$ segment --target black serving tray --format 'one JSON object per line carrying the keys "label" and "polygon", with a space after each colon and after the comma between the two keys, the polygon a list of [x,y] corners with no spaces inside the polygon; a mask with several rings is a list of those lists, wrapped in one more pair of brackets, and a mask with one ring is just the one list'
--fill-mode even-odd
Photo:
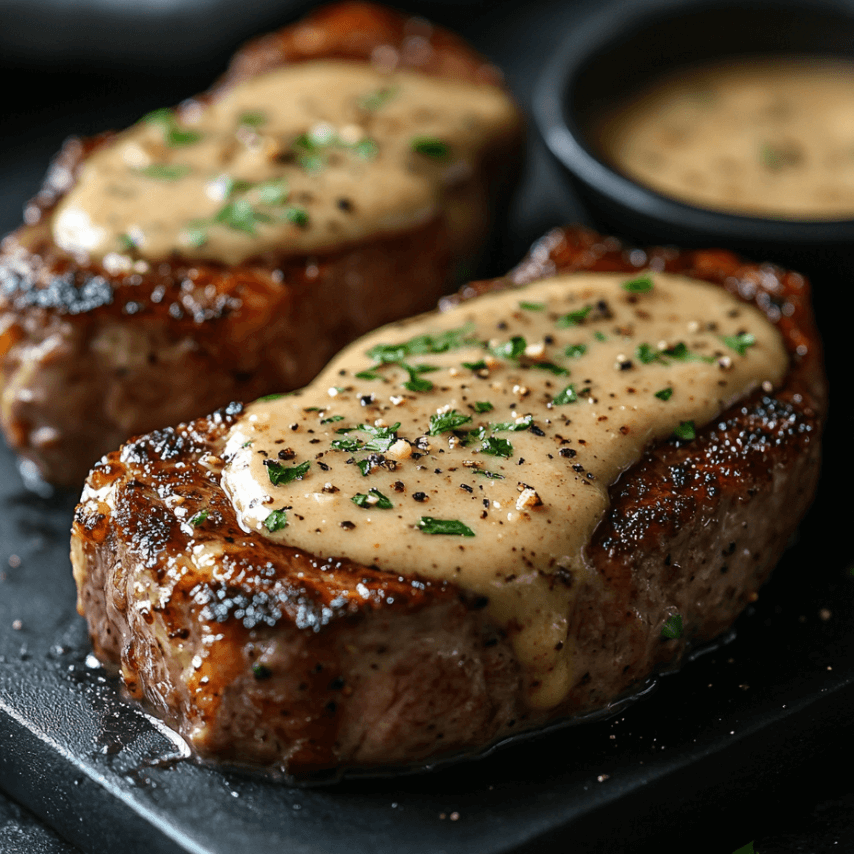
{"label": "black serving tray", "polygon": [[[850,529],[853,413],[847,397],[845,340],[831,333],[836,282],[816,281],[834,394],[821,487],[815,506],[759,600],[736,624],[736,639],[667,677],[646,697],[610,720],[568,728],[429,773],[300,789],[231,769],[206,767],[186,759],[180,741],[122,697],[118,685],[91,660],[83,621],[76,615],[67,541],[75,496],[40,497],[24,490],[11,453],[0,448],[0,788],[85,852],[230,854],[239,850],[313,854],[510,854],[514,852],[640,852],[670,849],[727,854],[820,796],[833,770],[850,765],[854,732],[850,710],[854,704],[854,584]],[[149,109],[175,101],[205,86],[220,65],[194,68],[182,77],[34,75],[42,94],[13,100],[0,135],[0,227],[5,231],[18,225],[22,201],[35,190],[48,159],[65,134],[125,125]],[[553,1],[528,4],[523,14],[512,3],[477,5],[457,28],[503,66],[517,95],[526,105],[543,60],[586,6]],[[550,226],[575,220],[581,212],[538,140],[532,139],[530,166],[493,270],[497,274],[521,257],[528,244]],[[48,854],[69,850],[58,840]]]}

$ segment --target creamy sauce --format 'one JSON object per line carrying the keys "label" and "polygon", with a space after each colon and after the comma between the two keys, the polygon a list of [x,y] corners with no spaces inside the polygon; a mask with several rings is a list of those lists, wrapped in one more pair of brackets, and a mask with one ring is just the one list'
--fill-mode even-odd
{"label": "creamy sauce", "polygon": [[757,57],[698,67],[660,80],[608,114],[595,130],[597,144],[608,160],[631,178],[663,194],[698,206],[772,218],[817,220],[854,217],[854,61],[822,58]]}
{"label": "creamy sauce", "polygon": [[403,72],[383,73],[362,62],[316,61],[279,68],[240,83],[215,102],[179,111],[158,110],[88,158],[74,187],[59,207],[53,221],[54,241],[67,251],[96,258],[123,254],[151,260],[177,255],[236,263],[265,252],[303,254],[411,228],[438,215],[451,188],[464,184],[480,164],[484,149],[502,135],[518,133],[518,111],[500,88]]}
{"label": "creamy sauce", "polygon": [[383,328],[344,350],[312,385],[298,393],[252,404],[228,436],[222,482],[245,528],[323,558],[344,557],[394,573],[450,581],[487,599],[490,617],[506,629],[528,679],[529,703],[545,709],[558,704],[578,679],[568,638],[575,585],[586,580],[596,584],[582,552],[608,505],[608,487],[651,443],[675,432],[685,438],[760,383],[779,383],[788,364],[779,333],[761,314],[718,287],[673,275],[650,272],[628,282],[626,275],[598,273],[558,277],[520,289],[484,296],[442,314],[431,314]]}

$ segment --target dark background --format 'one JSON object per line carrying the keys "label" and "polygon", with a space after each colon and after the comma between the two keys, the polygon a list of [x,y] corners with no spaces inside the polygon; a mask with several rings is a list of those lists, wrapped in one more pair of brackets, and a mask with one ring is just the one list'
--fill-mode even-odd
{"label": "dark background", "polygon": [[[662,851],[726,854],[754,839],[759,853],[854,851],[854,790],[846,781],[851,764],[852,645],[849,619],[854,613],[847,520],[851,504],[846,438],[854,425],[849,410],[837,408],[832,427],[847,457],[826,467],[822,488],[823,504],[805,522],[800,538],[757,606],[739,622],[736,642],[689,665],[684,673],[665,681],[653,697],[611,722],[593,724],[584,736],[566,731],[455,771],[399,784],[353,784],[339,792],[340,815],[320,796],[283,793],[284,809],[314,811],[321,840],[315,849],[294,845],[293,850],[344,850],[322,840],[324,821],[353,820],[350,811],[376,809],[380,798],[387,810],[442,802],[435,786],[451,786],[447,804],[489,802],[494,830],[507,812],[507,839],[523,825],[520,797],[542,807],[526,827],[529,843],[491,841],[484,851]],[[292,20],[315,3],[237,0],[0,0],[0,234],[18,226],[23,202],[34,193],[47,164],[66,136],[124,127],[148,111],[207,88],[241,40]],[[87,831],[79,826],[125,796],[110,756],[146,753],[154,736],[118,702],[115,685],[85,666],[85,632],[73,612],[73,591],[67,559],[67,534],[73,498],[37,499],[22,492],[10,454],[0,454],[0,700],[0,780],[1,786],[87,850],[132,850],[133,826]],[[540,70],[567,30],[598,4],[588,0],[513,2],[436,2],[395,4],[456,29],[502,66],[516,97],[527,107]],[[585,217],[562,176],[532,130],[529,166],[500,247],[486,273],[499,274],[520,258],[531,242],[552,226]],[[77,850],[14,800],[0,795],[0,853],[63,854]],[[269,789],[230,775],[198,770],[200,798],[221,782],[242,796],[247,810],[270,799]],[[467,838],[463,809],[457,836],[426,836],[412,851],[479,851],[479,835]],[[91,732],[62,710],[29,706],[31,696],[61,704],[77,698],[98,723]],[[609,790],[572,813],[566,799],[582,801],[602,770],[611,780]],[[588,762],[589,781],[571,785],[564,769]],[[161,772],[146,783],[169,791],[169,774]],[[392,811],[387,837],[407,831]],[[68,679],[51,682],[58,673],[72,674],[80,682],[66,691]],[[361,854],[365,828],[349,849]],[[493,795],[490,779],[502,790],[507,805]],[[6,567],[11,555],[22,557],[22,565]],[[52,715],[59,738],[49,743]],[[9,628],[20,617],[23,630]]]}

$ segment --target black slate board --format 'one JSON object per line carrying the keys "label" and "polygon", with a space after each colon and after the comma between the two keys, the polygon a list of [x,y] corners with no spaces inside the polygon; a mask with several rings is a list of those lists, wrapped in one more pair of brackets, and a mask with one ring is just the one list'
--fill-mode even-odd
{"label": "black slate board", "polygon": [[[117,685],[89,662],[85,627],[75,611],[67,548],[73,497],[39,498],[23,490],[10,452],[0,449],[0,786],[86,852],[192,852],[217,854],[244,849],[322,854],[345,851],[405,854],[508,854],[525,851],[643,852],[678,843],[683,850],[729,852],[821,788],[823,776],[850,757],[853,731],[849,710],[854,699],[854,584],[848,523],[852,463],[847,448],[854,422],[851,406],[837,394],[829,427],[825,469],[818,501],[760,600],[737,624],[737,640],[662,680],[651,696],[609,721],[571,728],[500,750],[489,757],[418,776],[346,782],[330,788],[296,789],[231,770],[208,768],[180,759],[180,746],[138,709],[122,700]],[[5,231],[17,225],[20,203],[35,189],[48,157],[66,132],[124,125],[146,110],[196,91],[211,78],[206,69],[196,69],[184,79],[125,79],[120,92],[109,78],[52,80],[41,113],[21,102],[13,135],[6,131],[0,151],[0,225]],[[582,9],[565,3],[540,2],[518,14],[512,3],[499,4],[465,21],[466,35],[504,67],[517,94],[526,104],[541,60]],[[531,164],[495,273],[519,258],[531,239],[552,225],[576,219],[580,213],[541,146],[534,141]],[[828,330],[838,301],[831,282],[818,282],[820,318]],[[844,389],[842,342],[828,335],[832,385]],[[73,109],[60,107],[73,94]]]}

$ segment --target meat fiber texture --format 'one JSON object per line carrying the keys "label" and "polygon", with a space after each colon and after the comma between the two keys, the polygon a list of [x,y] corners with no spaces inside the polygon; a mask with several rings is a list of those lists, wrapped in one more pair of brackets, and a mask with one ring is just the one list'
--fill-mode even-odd
{"label": "meat fiber texture", "polygon": [[[10,446],[22,457],[25,473],[58,485],[78,488],[95,460],[131,436],[206,413],[235,399],[248,399],[305,385],[344,344],[375,327],[434,306],[438,298],[452,288],[461,268],[475,264],[520,168],[524,124],[520,118],[513,133],[490,141],[479,167],[467,182],[475,209],[467,212],[472,222],[482,222],[481,243],[462,256],[450,222],[441,216],[413,228],[311,256],[267,254],[233,267],[173,257],[143,272],[111,273],[100,264],[63,253],[51,239],[51,213],[73,185],[86,158],[115,135],[68,140],[53,163],[41,190],[25,211],[26,224],[5,239],[0,248],[0,425]],[[501,74],[451,33],[368,3],[344,3],[317,10],[302,22],[249,43],[237,53],[224,77],[200,101],[215,99],[243,80],[285,64],[332,58],[361,61],[481,84],[501,85]]]}
{"label": "meat fiber texture", "polygon": [[[484,602],[452,585],[390,574],[340,558],[325,561],[242,530],[218,477],[225,434],[243,410],[235,403],[203,419],[140,437],[104,458],[92,472],[73,525],[72,555],[80,602],[98,658],[119,670],[129,693],[182,734],[201,757],[268,768],[298,779],[350,769],[400,769],[481,750],[508,736],[563,719],[607,710],[638,689],[658,670],[675,667],[688,649],[725,633],[766,580],[814,495],[819,471],[821,430],[826,406],[822,359],[804,278],[773,266],[748,264],[726,251],[626,250],[618,241],[578,229],[557,229],[541,240],[523,263],[505,278],[469,285],[443,306],[577,269],[633,272],[646,266],[714,282],[762,310],[781,332],[791,364],[781,387],[772,393],[759,390],[724,412],[689,441],[673,438],[652,447],[610,487],[610,506],[586,549],[585,559],[594,570],[581,584],[568,636],[587,669],[557,708],[533,712],[526,705],[521,671],[505,633],[485,617]],[[186,519],[207,508],[209,525],[181,525],[170,507],[179,501]],[[682,617],[683,636],[669,639],[661,630],[674,613]]]}

